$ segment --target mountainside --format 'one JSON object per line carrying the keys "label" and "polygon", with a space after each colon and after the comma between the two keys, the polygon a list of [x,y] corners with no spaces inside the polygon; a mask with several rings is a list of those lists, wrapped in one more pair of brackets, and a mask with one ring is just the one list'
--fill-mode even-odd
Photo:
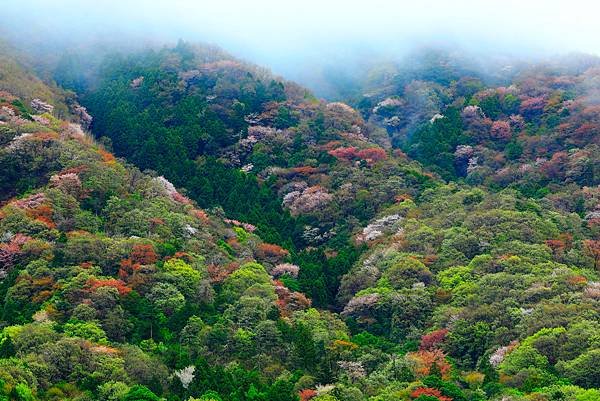
{"label": "mountainside", "polygon": [[[45,399],[81,399],[87,390],[103,399],[151,399],[155,397],[138,383],[161,395],[168,390],[174,396],[217,389],[227,398],[238,399],[248,392],[269,399],[294,397],[291,380],[276,380],[272,385],[251,370],[252,360],[259,360],[275,379],[305,357],[297,348],[312,343],[312,333],[321,324],[333,339],[349,337],[343,323],[329,314],[310,309],[310,301],[272,277],[297,274],[297,267],[285,262],[288,253],[280,247],[262,242],[254,233],[255,226],[208,213],[198,208],[161,176],[151,177],[114,158],[77,125],[58,120],[46,114],[27,124],[18,110],[1,124],[0,164],[9,175],[16,168],[21,181],[35,183],[6,202],[0,211],[0,262],[3,330],[0,335],[0,378],[5,394],[12,399],[30,399],[35,395]],[[193,362],[203,378],[188,388],[194,370],[184,369]],[[252,352],[247,348],[259,338],[260,349]],[[226,365],[235,360],[243,361],[242,365]],[[329,328],[328,320],[338,326]]]}
{"label": "mountainside", "polygon": [[98,137],[108,137],[116,153],[143,168],[153,169],[187,190],[187,194],[204,207],[221,206],[230,217],[250,222],[258,227],[257,233],[266,240],[280,244],[294,253],[294,262],[305,267],[298,278],[300,287],[318,306],[334,304],[340,277],[356,259],[357,252],[348,241],[350,234],[374,216],[380,208],[391,205],[401,196],[415,196],[433,180],[418,164],[390,151],[386,134],[383,130],[367,125],[357,112],[343,103],[327,103],[318,100],[297,85],[277,79],[264,70],[237,60],[213,48],[197,47],[181,42],[176,47],[112,58],[100,68],[99,76],[82,95],[82,101],[94,116],[92,131]]}
{"label": "mountainside", "polygon": [[59,85],[44,82],[9,52],[0,81],[0,400],[39,400],[394,401],[586,401],[600,399],[600,282],[600,202],[595,59],[564,60],[548,66],[518,64],[512,69],[485,70],[458,55],[428,54],[405,66],[381,66],[386,73],[361,86],[369,95],[343,103],[320,100],[304,89],[214,48],[180,42],[176,46],[111,55],[103,62],[81,63],[67,55],[52,70]]}
{"label": "mountainside", "polygon": [[54,107],[56,116],[63,117],[69,116],[68,103],[72,101],[72,92],[71,94],[54,84],[49,84],[39,79],[32,70],[33,61],[25,53],[20,53],[12,46],[0,39],[0,91],[8,93],[19,98],[18,101],[23,101],[24,104],[28,104],[32,99],[39,99],[45,102],[50,102]]}
{"label": "mountainside", "polygon": [[[600,59],[579,55],[535,63],[519,63],[499,65],[491,72],[466,71],[461,65],[464,61],[444,52],[431,52],[422,57],[423,66],[417,70],[395,66],[365,86],[366,95],[357,101],[358,106],[368,120],[387,129],[395,145],[447,179],[463,178],[470,185],[484,185],[495,189],[513,187],[528,196],[540,198],[550,194],[578,199],[569,193],[579,188],[596,186],[600,183],[599,158],[600,135],[598,129],[598,79]],[[576,206],[571,204],[570,211],[575,211]],[[564,187],[569,187],[568,193],[563,193]]]}

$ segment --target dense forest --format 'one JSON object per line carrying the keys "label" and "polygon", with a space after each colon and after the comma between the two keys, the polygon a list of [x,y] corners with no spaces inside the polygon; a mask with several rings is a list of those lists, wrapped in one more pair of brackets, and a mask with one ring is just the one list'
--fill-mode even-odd
{"label": "dense forest", "polygon": [[8,45],[0,50],[0,400],[207,401],[591,401],[600,399],[600,69],[600,59],[582,56],[482,69],[454,53],[428,49],[345,82],[344,98],[328,102],[297,85],[214,47],[180,42],[173,46],[111,54],[85,62],[85,53],[69,52],[49,62],[32,63]]}

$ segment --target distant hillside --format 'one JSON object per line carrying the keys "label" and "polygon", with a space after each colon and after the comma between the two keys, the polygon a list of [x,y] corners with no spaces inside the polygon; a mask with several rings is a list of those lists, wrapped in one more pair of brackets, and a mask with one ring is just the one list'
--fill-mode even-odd
{"label": "distant hillside", "polygon": [[[583,187],[593,187],[600,183],[599,159],[600,133],[598,129],[598,75],[600,60],[591,56],[572,55],[537,63],[521,63],[512,59],[488,69],[464,69],[464,60],[451,53],[435,53],[392,66],[384,73],[363,86],[364,96],[356,102],[363,115],[369,122],[386,128],[395,146],[447,179],[464,178],[468,183],[496,188],[512,187],[529,196],[542,197],[551,193],[558,196],[567,185],[570,192]],[[573,204],[568,210],[583,212]]]}
{"label": "distant hillside", "polygon": [[4,41],[0,40],[0,91],[6,91],[19,97],[26,105],[35,98],[38,98],[53,105],[56,109],[56,115],[63,117],[67,117],[69,113],[67,105],[68,99],[73,96],[58,87],[44,82],[36,76],[31,67],[27,65],[28,56],[19,52]]}

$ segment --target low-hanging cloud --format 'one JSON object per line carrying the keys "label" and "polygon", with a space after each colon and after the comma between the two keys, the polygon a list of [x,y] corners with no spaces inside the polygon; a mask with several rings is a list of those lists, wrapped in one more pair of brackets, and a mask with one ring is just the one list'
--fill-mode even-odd
{"label": "low-hanging cloud", "polygon": [[22,38],[37,46],[75,46],[79,43],[93,41],[155,43],[171,42],[180,39],[218,44],[235,55],[266,66],[278,73],[293,79],[301,78],[311,71],[330,64],[351,63],[362,57],[398,57],[408,49],[427,44],[453,45],[480,54],[507,53],[520,56],[555,54],[576,51],[600,54],[600,27],[596,17],[600,6],[589,1],[575,0],[567,2],[556,0],[517,1],[433,0],[412,1],[386,0],[359,1],[355,0],[222,0],[216,1],[184,0],[5,0],[1,4],[0,27],[12,40]]}

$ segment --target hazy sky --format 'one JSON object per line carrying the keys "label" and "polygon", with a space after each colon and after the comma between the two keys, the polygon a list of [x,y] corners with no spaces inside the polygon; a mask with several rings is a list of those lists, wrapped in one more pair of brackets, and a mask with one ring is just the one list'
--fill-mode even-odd
{"label": "hazy sky", "polygon": [[312,66],[316,68],[334,60],[344,60],[358,52],[371,51],[375,53],[400,54],[403,50],[424,44],[454,43],[470,50],[489,52],[512,52],[521,55],[581,51],[600,54],[600,5],[591,0],[537,0],[533,1],[519,0],[488,1],[482,0],[415,0],[411,1],[389,0],[306,0],[296,1],[274,0],[37,0],[0,0],[0,26],[26,35],[33,34],[41,46],[57,37],[79,40],[101,37],[122,39],[127,41],[144,39],[173,41],[179,38],[216,43],[236,55],[267,66],[277,72],[292,77]]}

